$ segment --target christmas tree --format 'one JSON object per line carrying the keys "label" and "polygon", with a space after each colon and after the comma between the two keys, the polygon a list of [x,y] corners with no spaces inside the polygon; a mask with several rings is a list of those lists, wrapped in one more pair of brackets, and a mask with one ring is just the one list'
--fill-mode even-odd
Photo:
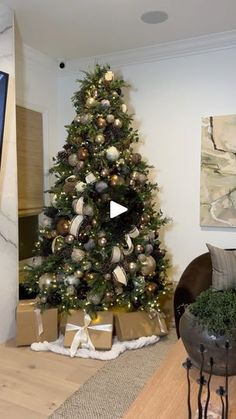
{"label": "christmas tree", "polygon": [[[40,308],[58,307],[61,312],[80,307],[92,314],[98,310],[107,310],[117,306],[129,311],[144,310],[154,313],[161,310],[161,296],[170,291],[167,274],[168,261],[159,239],[159,230],[167,221],[160,209],[156,210],[153,201],[158,186],[147,179],[150,167],[134,149],[134,145],[139,139],[138,132],[132,128],[132,117],[127,111],[127,106],[124,102],[122,88],[127,87],[122,78],[115,78],[109,66],[101,66],[97,65],[93,73],[85,73],[85,78],[80,81],[80,90],[74,94],[72,99],[76,114],[71,124],[67,126],[67,139],[62,151],[59,152],[50,171],[56,178],[54,186],[48,191],[51,195],[51,206],[45,207],[39,231],[39,239],[35,246],[37,255],[32,266],[27,266],[25,286],[29,292],[36,292]],[[117,216],[111,215],[111,206],[118,206],[124,212]]]}

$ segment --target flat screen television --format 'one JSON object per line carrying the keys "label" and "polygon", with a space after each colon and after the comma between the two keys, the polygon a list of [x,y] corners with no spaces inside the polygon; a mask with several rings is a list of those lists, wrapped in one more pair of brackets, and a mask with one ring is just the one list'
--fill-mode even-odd
{"label": "flat screen television", "polygon": [[8,81],[9,75],[6,73],[2,71],[0,71],[0,163],[1,165],[2,148],[4,131],[5,115],[6,107],[7,95]]}

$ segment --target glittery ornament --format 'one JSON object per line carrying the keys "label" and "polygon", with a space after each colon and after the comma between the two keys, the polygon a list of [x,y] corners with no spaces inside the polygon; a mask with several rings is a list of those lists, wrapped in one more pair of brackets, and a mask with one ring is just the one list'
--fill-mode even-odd
{"label": "glittery ornament", "polygon": [[83,260],[85,256],[85,252],[82,250],[78,248],[74,248],[71,255],[71,258],[73,262],[79,262]]}
{"label": "glittery ornament", "polygon": [[99,145],[103,145],[105,142],[105,136],[102,134],[97,134],[95,138],[95,143]]}
{"label": "glittery ornament", "polygon": [[73,243],[75,239],[74,236],[69,234],[69,236],[68,234],[65,238],[65,242],[68,244],[72,244]]}
{"label": "glittery ornament", "polygon": [[118,160],[120,153],[116,147],[114,146],[109,147],[106,151],[106,156],[109,161],[113,162],[117,160]]}
{"label": "glittery ornament", "polygon": [[68,233],[70,226],[70,220],[69,220],[65,218],[61,218],[58,222],[56,228],[57,231],[59,235],[64,236],[66,236]]}
{"label": "glittery ornament", "polygon": [[71,296],[75,294],[75,289],[73,285],[69,285],[66,289],[66,293]]}
{"label": "glittery ornament", "polygon": [[113,81],[114,77],[114,73],[110,70],[108,70],[104,75],[104,79],[106,82],[110,82]]}
{"label": "glittery ornament", "polygon": [[122,121],[118,118],[117,117],[114,121],[113,125],[115,126],[113,127],[120,128],[122,127]]}
{"label": "glittery ornament", "polygon": [[68,163],[73,167],[74,167],[76,166],[78,162],[78,158],[76,154],[75,153],[71,153],[73,154],[69,155],[68,159]]}
{"label": "glittery ornament", "polygon": [[[85,148],[83,147],[82,146],[78,152],[78,159],[81,160],[86,160],[88,158],[89,154],[88,150]],[[77,162],[78,164],[78,161]]]}
{"label": "glittery ornament", "polygon": [[147,244],[145,247],[145,253],[146,255],[150,255],[153,251],[153,246],[151,244]]}
{"label": "glittery ornament", "polygon": [[110,124],[114,122],[115,118],[113,114],[108,114],[106,118],[106,121]]}
{"label": "glittery ornament", "polygon": [[41,266],[44,259],[42,256],[34,256],[32,259],[32,263],[30,264],[34,267],[38,267]]}
{"label": "glittery ornament", "polygon": [[95,187],[96,191],[99,193],[101,193],[105,191],[108,187],[107,183],[103,181],[98,181],[100,182],[96,182]]}
{"label": "glittery ornament", "polygon": [[141,155],[139,153],[136,153],[132,154],[130,158],[131,158],[131,162],[135,164],[139,163],[141,160]]}
{"label": "glittery ornament", "polygon": [[41,289],[45,287],[45,288],[49,288],[51,285],[53,280],[54,282],[55,278],[54,274],[50,273],[44,273],[44,274],[40,276],[39,281],[39,288]]}
{"label": "glittery ornament", "polygon": [[92,217],[94,215],[94,211],[92,206],[88,204],[86,205],[84,205],[83,210],[83,215],[85,215],[89,217]]}
{"label": "glittery ornament", "polygon": [[64,281],[66,285],[70,285],[77,286],[79,283],[79,278],[74,275],[70,275],[66,277]]}
{"label": "glittery ornament", "polygon": [[84,114],[83,113],[80,117],[80,122],[84,125],[91,123],[92,119],[92,115],[88,113]]}
{"label": "glittery ornament", "polygon": [[98,294],[96,294],[91,292],[87,294],[88,301],[89,301],[94,304],[96,305],[100,303],[101,299],[101,296]]}
{"label": "glittery ornament", "polygon": [[107,99],[103,99],[100,104],[102,105],[100,106],[104,109],[108,109],[110,106],[110,101]]}
{"label": "glittery ornament", "polygon": [[100,128],[105,128],[106,126],[106,119],[105,119],[102,117],[98,117],[96,121],[97,126]]}

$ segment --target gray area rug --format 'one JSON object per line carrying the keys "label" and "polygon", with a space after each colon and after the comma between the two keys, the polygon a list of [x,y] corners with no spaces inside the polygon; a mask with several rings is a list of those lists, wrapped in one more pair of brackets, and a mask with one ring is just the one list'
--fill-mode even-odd
{"label": "gray area rug", "polygon": [[157,343],[148,347],[136,350],[127,351],[115,360],[110,361],[92,377],[77,391],[62,404],[49,418],[54,419],[121,419],[124,414],[155,370],[160,364],[166,353],[177,340],[174,327],[170,332],[168,336],[164,337]]}

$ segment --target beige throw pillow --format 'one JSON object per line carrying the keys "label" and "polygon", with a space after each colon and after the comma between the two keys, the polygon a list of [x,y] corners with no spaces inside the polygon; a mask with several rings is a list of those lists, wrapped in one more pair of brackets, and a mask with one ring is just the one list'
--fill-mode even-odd
{"label": "beige throw pillow", "polygon": [[212,285],[214,289],[219,290],[232,289],[232,288],[236,289],[236,250],[226,250],[213,246],[209,244],[206,244],[211,256],[212,266]]}

